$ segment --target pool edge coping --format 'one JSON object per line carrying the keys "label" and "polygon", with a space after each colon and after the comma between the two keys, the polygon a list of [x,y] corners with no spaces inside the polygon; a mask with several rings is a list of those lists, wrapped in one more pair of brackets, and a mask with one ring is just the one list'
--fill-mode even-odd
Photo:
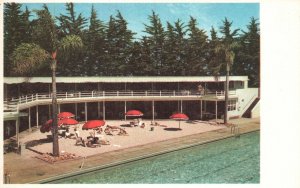
{"label": "pool edge coping", "polygon": [[[148,154],[135,157],[128,159],[106,164],[88,168],[86,169],[80,170],[73,172],[68,172],[61,175],[54,176],[47,178],[39,180],[26,183],[27,184],[44,184],[53,182],[61,179],[68,178],[75,176],[92,172],[116,166],[133,162],[161,155],[189,148],[217,141],[222,140],[233,137],[236,137],[236,135],[232,134],[233,135],[229,135],[211,139],[191,144],[187,144],[182,146],[177,147]],[[260,131],[260,128],[252,130],[251,130],[247,132],[240,133],[240,135],[242,135],[254,132]]]}

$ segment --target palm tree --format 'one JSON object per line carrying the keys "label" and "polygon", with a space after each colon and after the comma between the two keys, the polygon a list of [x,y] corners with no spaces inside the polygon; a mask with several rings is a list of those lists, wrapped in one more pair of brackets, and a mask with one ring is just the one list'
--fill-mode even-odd
{"label": "palm tree", "polygon": [[[71,56],[79,49],[83,47],[82,41],[80,37],[73,35],[69,35],[62,39],[57,48],[54,52],[48,52],[40,47],[39,45],[33,44],[23,43],[19,46],[17,48],[13,53],[12,58],[15,73],[20,75],[27,76],[36,71],[40,70],[40,67],[44,66],[51,61],[52,77],[52,106],[53,112],[52,110],[53,128],[53,156],[59,156],[59,149],[57,127],[57,110],[56,87],[56,68],[57,64],[56,55],[57,52],[64,52],[59,56],[66,59]],[[52,59],[49,58],[52,56]]]}
{"label": "palm tree", "polygon": [[227,43],[220,43],[216,46],[215,50],[215,54],[221,59],[218,60],[224,63],[219,65],[221,66],[218,66],[219,70],[218,69],[218,73],[223,65],[224,66],[226,67],[226,72],[225,91],[225,103],[224,120],[224,124],[227,124],[228,116],[228,101],[229,83],[229,76],[230,70],[234,62],[235,54],[233,51],[233,49],[238,45],[235,42],[231,44]]}

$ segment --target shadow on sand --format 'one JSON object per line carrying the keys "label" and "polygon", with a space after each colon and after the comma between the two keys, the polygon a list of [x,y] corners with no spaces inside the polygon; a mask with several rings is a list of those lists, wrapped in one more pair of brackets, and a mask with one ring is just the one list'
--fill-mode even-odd
{"label": "shadow on sand", "polygon": [[37,140],[35,140],[29,141],[25,143],[26,148],[32,147],[46,143],[51,143],[52,141],[53,140],[49,137],[46,138]]}
{"label": "shadow on sand", "polygon": [[164,128],[164,130],[169,131],[181,131],[183,129],[179,128]]}
{"label": "shadow on sand", "polygon": [[121,124],[123,125],[119,125],[122,127],[133,127],[129,124]]}

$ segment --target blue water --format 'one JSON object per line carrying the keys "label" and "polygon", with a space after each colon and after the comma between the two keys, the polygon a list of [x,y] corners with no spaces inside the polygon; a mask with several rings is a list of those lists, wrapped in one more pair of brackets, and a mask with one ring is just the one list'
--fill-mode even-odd
{"label": "blue water", "polygon": [[260,183],[260,135],[258,131],[253,133],[245,134],[238,138],[231,138],[189,148],[134,162],[98,171],[72,177],[57,181],[52,183],[79,183],[102,184],[163,184],[167,183],[176,184],[190,184],[195,183],[199,184],[216,183],[231,183],[235,184],[240,183]]}

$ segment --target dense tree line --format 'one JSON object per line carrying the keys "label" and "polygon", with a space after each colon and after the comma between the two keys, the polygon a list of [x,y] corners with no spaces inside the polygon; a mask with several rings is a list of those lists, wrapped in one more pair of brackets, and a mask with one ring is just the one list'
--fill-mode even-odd
{"label": "dense tree line", "polygon": [[[73,3],[66,3],[66,14],[61,14],[54,18],[49,11],[46,3],[41,10],[29,11],[26,7],[25,11],[21,9],[21,4],[13,3],[6,3],[4,9],[4,76],[51,76],[50,64],[50,54],[59,46],[61,50],[57,52],[58,66],[58,75],[63,76],[162,76],[202,76],[211,75],[216,76],[225,75],[226,69],[226,62],[230,62],[230,75],[248,75],[250,79],[250,86],[259,86],[260,39],[259,24],[256,19],[251,18],[247,27],[247,31],[232,30],[232,22],[225,18],[221,27],[216,29],[212,27],[209,33],[198,27],[197,19],[191,16],[188,24],[178,20],[174,23],[167,22],[164,28],[158,14],[153,11],[148,17],[148,23],[144,23],[144,36],[138,40],[134,38],[135,34],[127,28],[128,23],[120,12],[110,16],[108,23],[105,23],[98,18],[97,12],[92,5],[90,18],[84,18],[81,13],[76,13]],[[32,58],[38,58],[42,63],[35,66],[34,71],[26,72],[18,71],[22,66],[26,67]],[[75,43],[79,44],[80,48],[69,48]],[[34,20],[29,18],[35,14]],[[41,58],[36,54],[41,53]]]}

